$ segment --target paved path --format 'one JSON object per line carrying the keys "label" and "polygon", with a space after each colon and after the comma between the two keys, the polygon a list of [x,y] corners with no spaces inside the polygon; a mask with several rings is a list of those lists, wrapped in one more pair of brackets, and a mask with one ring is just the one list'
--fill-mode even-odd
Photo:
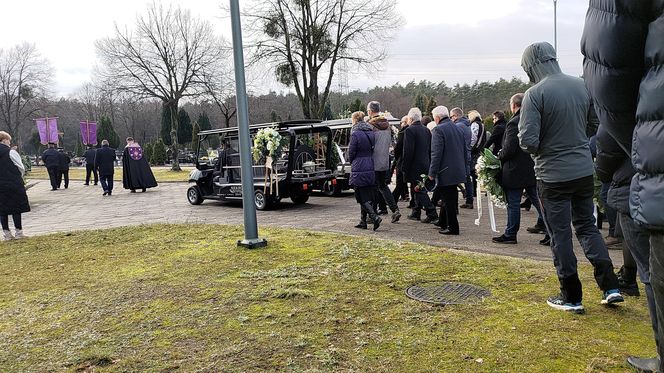
{"label": "paved path", "polygon": [[[33,211],[24,216],[24,229],[29,236],[76,230],[107,228],[122,226],[157,223],[225,224],[238,225],[244,223],[241,204],[212,201],[205,201],[201,206],[191,206],[186,199],[187,183],[162,183],[159,187],[144,193],[131,194],[121,188],[116,189],[112,197],[102,197],[102,189],[97,186],[83,186],[82,182],[72,181],[68,190],[51,191],[48,181],[39,181],[27,191]],[[535,224],[536,214],[534,210],[522,213],[522,231],[517,245],[500,245],[491,242],[492,233],[486,215],[480,227],[474,225],[477,210],[461,210],[460,215],[461,236],[452,237],[440,235],[433,225],[419,223],[406,219],[405,203],[401,202],[403,217],[398,224],[390,224],[388,219],[376,232],[352,228],[359,220],[359,209],[351,193],[341,197],[312,196],[307,204],[297,206],[287,201],[274,211],[258,211],[258,225],[299,228],[423,243],[453,249],[551,261],[550,248],[540,246],[537,241],[543,236],[525,233],[525,227]],[[497,210],[498,229],[502,232],[506,219],[505,210]],[[610,253],[616,266],[622,265],[622,253],[613,249]],[[576,242],[579,260],[586,261]],[[134,212],[141,211],[139,215]]]}

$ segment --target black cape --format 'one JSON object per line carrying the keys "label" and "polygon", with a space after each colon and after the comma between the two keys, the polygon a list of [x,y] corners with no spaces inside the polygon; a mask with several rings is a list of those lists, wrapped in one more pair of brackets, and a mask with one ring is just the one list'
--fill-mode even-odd
{"label": "black cape", "polygon": [[127,147],[124,149],[122,161],[123,165],[123,185],[124,189],[133,189],[131,190],[156,187],[157,183],[149,165],[143,154],[143,149],[139,146],[134,147]]}

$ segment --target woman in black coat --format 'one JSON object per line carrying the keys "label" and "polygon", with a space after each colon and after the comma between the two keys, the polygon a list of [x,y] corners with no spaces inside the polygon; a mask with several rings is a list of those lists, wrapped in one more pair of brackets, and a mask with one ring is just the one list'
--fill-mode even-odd
{"label": "woman in black coat", "polygon": [[[11,136],[6,132],[0,130],[0,220],[4,235],[4,240],[19,239],[25,237],[22,230],[21,214],[25,212],[29,212],[30,208],[22,177],[25,171],[19,154],[14,150],[10,148],[11,140]],[[15,235],[12,235],[9,226],[9,214],[13,219],[15,230]]]}
{"label": "woman in black coat", "polygon": [[375,137],[373,131],[373,127],[363,120],[364,116],[364,112],[356,112],[352,114],[353,126],[351,132],[351,138],[349,146],[349,160],[351,163],[351,173],[349,184],[354,188],[356,200],[361,207],[361,220],[359,224],[354,227],[367,230],[367,214],[373,221],[373,230],[375,231],[379,226],[382,220],[376,213],[372,204],[376,186],[373,156],[373,150],[375,143]]}

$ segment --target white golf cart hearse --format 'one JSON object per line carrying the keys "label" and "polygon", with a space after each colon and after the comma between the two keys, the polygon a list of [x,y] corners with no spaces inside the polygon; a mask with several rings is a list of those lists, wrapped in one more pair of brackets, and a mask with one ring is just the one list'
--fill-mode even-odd
{"label": "white golf cart hearse", "polygon": [[[262,128],[275,128],[284,139],[284,146],[282,155],[272,167],[273,172],[271,176],[266,176],[266,168],[264,162],[252,162],[255,204],[258,210],[266,210],[277,204],[284,198],[289,198],[296,204],[306,203],[315,185],[328,183],[335,184],[334,176],[331,169],[332,133],[329,127],[322,125],[319,121],[307,120],[251,125],[250,130],[253,145],[253,137]],[[199,144],[195,158],[196,169],[191,172],[189,181],[196,183],[187,190],[187,200],[194,205],[200,204],[206,199],[225,201],[242,201],[242,186],[238,127],[231,128],[202,131],[198,134]]]}

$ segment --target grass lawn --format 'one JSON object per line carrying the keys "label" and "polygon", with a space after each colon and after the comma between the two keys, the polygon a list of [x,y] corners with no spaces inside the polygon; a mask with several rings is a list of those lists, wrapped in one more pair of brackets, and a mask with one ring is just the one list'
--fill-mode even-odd
{"label": "grass lawn", "polygon": [[[654,356],[655,347],[644,297],[630,298],[618,308],[603,307],[589,265],[580,266],[585,290],[586,315],[574,315],[550,309],[543,301],[559,287],[551,263],[453,252],[417,244],[284,229],[263,229],[260,235],[269,239],[270,247],[253,251],[236,248],[235,241],[242,236],[242,228],[216,225],[157,225],[88,232],[75,232],[0,243],[0,371],[177,371],[369,371],[400,372],[423,371],[495,371],[542,372],[627,371],[627,355]],[[493,296],[481,304],[441,307],[427,305],[405,298],[404,291],[410,284],[430,280],[463,281],[489,288]]]}
{"label": "grass lawn", "polygon": [[[182,167],[182,171],[178,172],[171,171],[169,167],[151,167],[155,177],[158,182],[187,182],[191,170],[193,170],[193,167]],[[29,172],[26,177],[28,180],[32,179],[47,180],[49,179],[47,171],[45,167],[33,167],[32,171]],[[85,180],[86,171],[85,167],[71,167],[69,174],[70,180]],[[122,175],[122,167],[116,167],[115,170],[116,179],[121,181]]]}

